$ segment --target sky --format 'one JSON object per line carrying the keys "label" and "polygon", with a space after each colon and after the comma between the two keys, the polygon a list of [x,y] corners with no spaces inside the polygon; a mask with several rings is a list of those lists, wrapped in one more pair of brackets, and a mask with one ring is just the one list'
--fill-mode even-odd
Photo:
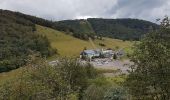
{"label": "sky", "polygon": [[170,16],[170,0],[0,0],[0,9],[5,9],[14,11],[18,11],[27,14],[32,15],[50,20],[54,20],[56,21],[60,20],[75,19],[97,18],[134,18],[146,20],[150,21],[155,22],[157,18],[163,18],[165,15]]}

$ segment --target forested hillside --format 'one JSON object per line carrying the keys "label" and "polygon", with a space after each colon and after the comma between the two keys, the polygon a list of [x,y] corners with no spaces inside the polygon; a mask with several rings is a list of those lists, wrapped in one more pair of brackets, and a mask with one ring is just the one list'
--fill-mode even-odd
{"label": "forested hillside", "polygon": [[[95,37],[95,33],[92,27],[91,28],[91,24],[86,20],[64,20],[66,21],[61,21],[54,23],[56,24],[56,28],[61,31],[66,31],[68,33],[72,32],[74,34],[71,34],[75,37],[86,40],[89,38],[87,37],[90,37],[94,39]],[[62,26],[66,28],[69,28],[67,29],[62,30],[64,29],[60,27]]]}
{"label": "forested hillside", "polygon": [[156,29],[158,28],[158,25],[155,24],[148,21],[141,20],[137,19],[102,19],[90,18],[92,19],[87,19],[89,23],[91,23],[92,26],[96,34],[99,35],[101,34],[103,36],[114,38],[125,40],[137,40],[143,35],[148,32],[151,28],[155,30]]}
{"label": "forested hillside", "polygon": [[27,57],[27,56],[33,52],[38,52],[43,56],[49,56],[56,52],[51,48],[47,39],[45,36],[41,36],[33,32],[36,30],[35,24],[30,21],[25,19],[25,18],[18,16],[10,12],[5,12],[2,10],[0,10],[0,72],[7,71],[18,68],[19,67],[25,64]]}
{"label": "forested hillside", "polygon": [[[56,26],[61,26],[66,28],[71,29],[72,32],[74,32],[75,36],[80,38],[84,39],[83,36],[81,36],[83,33],[84,37],[89,36],[94,37],[95,35],[100,36],[108,37],[125,40],[139,40],[141,37],[142,36],[150,30],[151,28],[155,30],[156,29],[159,27],[157,24],[142,20],[136,19],[107,19],[93,18],[89,18],[91,19],[83,20],[68,20],[56,22]],[[86,24],[86,28],[85,26]]]}
{"label": "forested hillside", "polygon": [[28,15],[17,12],[14,12],[6,10],[1,10],[2,12],[11,14],[25,19],[28,20],[33,23],[36,24],[52,28],[56,30],[63,31],[68,34],[72,35],[75,37],[86,40],[90,37],[94,40],[95,36],[101,37],[102,36],[108,37],[125,40],[138,40],[146,33],[152,28],[153,30],[158,29],[159,26],[157,24],[147,21],[136,19],[107,19],[95,18],[91,18],[86,20],[82,19],[78,20],[70,20],[58,21],[56,22],[47,20],[33,16]]}

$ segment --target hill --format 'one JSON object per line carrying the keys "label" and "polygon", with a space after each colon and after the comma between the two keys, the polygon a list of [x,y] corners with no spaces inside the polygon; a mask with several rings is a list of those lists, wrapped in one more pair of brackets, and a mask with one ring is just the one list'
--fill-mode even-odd
{"label": "hill", "polygon": [[[84,48],[88,48],[90,49],[94,48],[89,41],[87,41],[90,36],[93,40],[95,38],[96,34],[93,29],[90,23],[86,20],[75,20],[66,21],[70,24],[63,24],[63,22],[54,22],[28,15],[17,12],[14,12],[6,10],[0,10],[0,27],[1,25],[0,32],[0,65],[0,72],[9,71],[17,68],[24,65],[25,64],[27,59],[28,59],[28,55],[32,54],[32,52],[38,52],[43,56],[48,57],[54,55],[57,49],[59,53],[62,57],[64,56],[75,57],[79,56],[79,54]],[[103,40],[95,39],[94,42],[97,48],[106,48],[125,47],[123,46],[128,47],[130,42],[124,42],[120,40],[105,38],[101,39]],[[59,30],[61,31],[57,31],[57,29]],[[101,46],[101,44],[103,45],[105,46]],[[64,26],[69,25],[66,27]]]}
{"label": "hill", "polygon": [[91,24],[86,20],[68,20],[66,21],[59,21],[55,23],[56,25],[56,29],[58,30],[67,32],[69,34],[71,32],[72,32],[71,34],[75,37],[85,40],[88,40],[88,37],[90,37],[94,39],[95,37],[95,33],[92,27],[91,28]]}
{"label": "hill", "polygon": [[34,33],[36,30],[35,24],[28,20],[24,18],[11,13],[5,12],[1,10],[0,11],[0,52],[0,72],[8,71],[14,69],[15,69],[25,64],[29,54],[30,54],[33,52],[38,52],[43,56],[47,56],[47,57],[52,55],[56,52],[50,46],[50,45],[46,37]]}
{"label": "hill", "polygon": [[158,29],[158,25],[154,23],[148,21],[136,19],[105,19],[95,18],[91,18],[86,20],[90,23],[93,28],[96,34],[99,35],[101,34],[103,36],[114,38],[125,40],[138,40],[145,34],[149,31],[152,26],[152,28],[153,30]]}
{"label": "hill", "polygon": [[90,37],[93,39],[95,39],[97,35],[97,37],[101,37],[101,36],[119,39],[126,40],[138,40],[146,33],[152,28],[154,30],[159,28],[160,27],[156,24],[148,21],[136,19],[109,19],[95,18],[91,18],[86,20],[82,19],[78,20],[72,20],[56,21],[58,22],[51,21],[41,18],[29,15],[24,14],[19,12],[14,12],[7,10],[0,10],[1,12],[10,14],[18,17],[23,18],[35,24],[48,27],[56,30],[63,31],[67,34],[74,36],[74,37],[86,40],[88,40],[88,37]]}
{"label": "hill", "polygon": [[[57,56],[64,57],[78,57],[80,53],[84,48],[85,46],[88,49],[93,49],[93,47],[89,41],[82,40],[66,34],[60,31],[55,30],[50,28],[38,25],[36,25],[36,29],[35,33],[38,34],[45,35],[49,41],[50,44],[53,49],[57,49],[59,55],[56,56],[59,57]],[[117,40],[119,39],[104,38],[104,40],[95,40],[94,43],[95,44],[97,48],[111,48],[116,49],[117,47],[122,48],[124,48],[126,51],[130,49],[133,43],[134,42],[127,41]],[[9,72],[0,73],[0,85],[7,81],[11,80],[17,77],[20,73],[23,68],[18,68],[20,69],[13,70]],[[49,58],[49,60],[53,59],[57,59],[56,58],[55,54],[54,56]],[[106,45],[105,47],[100,46],[99,43],[102,43]]]}
{"label": "hill", "polygon": [[[37,31],[36,31],[38,34],[45,35],[48,39],[50,43],[53,48],[58,50],[58,54],[59,52],[60,56],[65,57],[63,56],[72,57],[78,57],[81,51],[85,48],[89,49],[93,49],[94,48],[90,42],[91,41],[88,41],[82,40],[66,34],[60,31],[57,31],[53,29],[47,27],[39,26],[41,25],[36,25],[36,27]],[[107,38],[103,38],[103,40],[99,40],[99,39],[94,40],[94,44],[95,44],[97,48],[112,48],[114,49],[118,47],[120,48],[124,48],[127,49],[131,47],[133,43],[133,42],[128,41],[124,41],[116,39]],[[105,46],[100,46],[101,42],[103,44],[105,44]]]}
{"label": "hill", "polygon": [[[139,40],[141,37],[142,36],[149,31],[151,27],[155,30],[156,29],[159,27],[157,24],[147,21],[143,20],[135,19],[109,19],[93,18],[89,18],[91,19],[83,20],[84,19],[78,20],[67,20],[56,22],[56,26],[60,26],[62,25],[62,28],[59,29],[67,30],[65,29],[67,28],[73,32],[76,37],[83,39],[87,39],[86,36],[89,36],[94,38],[95,35],[100,36],[108,37],[113,38],[125,40]],[[55,28],[59,30],[58,27]],[[83,26],[86,25],[86,27]],[[90,34],[92,35],[89,35]]]}

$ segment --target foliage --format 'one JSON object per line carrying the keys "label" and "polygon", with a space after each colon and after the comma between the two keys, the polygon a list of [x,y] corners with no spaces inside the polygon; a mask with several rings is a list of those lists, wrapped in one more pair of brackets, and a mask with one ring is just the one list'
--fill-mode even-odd
{"label": "foliage", "polygon": [[39,55],[30,55],[26,65],[21,71],[19,76],[16,79],[5,82],[4,84],[0,86],[0,99],[27,100],[31,100],[29,99],[36,100],[57,99],[63,100],[67,99],[80,98],[83,93],[83,92],[87,87],[88,83],[87,85],[88,79],[91,79],[96,77],[95,75],[91,76],[91,73],[95,73],[95,71],[92,67],[91,65],[82,65],[75,60],[73,59],[62,59],[57,65],[51,66],[47,63],[47,61],[39,57]]}
{"label": "foliage", "polygon": [[107,19],[93,18],[89,18],[91,19],[83,20],[68,20],[56,22],[57,27],[58,26],[62,26],[66,29],[59,28],[61,27],[56,28],[63,31],[67,29],[72,29],[73,35],[74,36],[83,39],[87,40],[89,36],[90,37],[95,38],[95,35],[97,35],[97,38],[102,40],[102,36],[108,37],[125,40],[138,40],[147,32],[148,32],[150,27],[152,26],[153,29],[157,29],[159,27],[158,25],[147,21],[135,19]]}
{"label": "foliage", "polygon": [[[90,36],[93,40],[95,37],[95,31],[94,33],[93,29],[90,24],[87,20],[64,20],[66,21],[61,21],[55,23],[57,24],[55,25],[60,26],[66,27],[73,30],[70,32],[73,32],[73,36],[81,39],[88,40]],[[66,30],[61,28],[62,27],[57,27],[58,30],[62,31]]]}
{"label": "foliage", "polygon": [[127,100],[127,93],[125,89],[125,88],[118,86],[116,87],[112,87],[109,89],[108,90],[105,94],[104,99],[102,100]]}
{"label": "foliage", "polygon": [[83,100],[103,100],[104,98],[104,96],[106,88],[101,86],[91,85],[90,85],[85,92],[85,94],[83,98]]}
{"label": "foliage", "polygon": [[[83,100],[127,100],[128,96],[127,98],[127,92],[126,88],[125,88],[120,84],[116,82],[120,81],[120,79],[118,79],[123,77],[121,76],[107,78],[109,77],[106,77],[100,76],[93,80],[91,80],[91,84],[85,91],[83,98]],[[123,83],[123,82],[124,81],[120,82]]]}
{"label": "foliage", "polygon": [[0,10],[0,51],[0,72],[7,71],[18,68],[19,67],[25,64],[25,60],[29,54],[31,54],[32,50],[34,52],[41,52],[39,53],[43,56],[47,56],[47,57],[55,53],[55,52],[56,51],[51,48],[47,38],[44,36],[39,35],[34,33],[34,32],[36,29],[35,24],[34,24],[28,20],[25,19],[21,17],[19,17],[7,12],[2,12],[4,11]]}
{"label": "foliage", "polygon": [[[102,40],[102,36],[108,37],[125,40],[139,40],[145,33],[149,31],[150,27],[154,28],[152,29],[156,29],[159,27],[158,25],[147,21],[135,19],[109,19],[91,18],[86,20],[80,19],[82,20],[67,20],[55,22],[47,20],[33,16],[28,15],[17,12],[14,12],[6,10],[1,10],[1,12],[11,14],[20,18],[25,19],[35,24],[37,24],[43,26],[44,26],[55,29],[56,30],[63,31],[67,34],[73,35],[73,36],[84,40],[88,40],[90,36],[93,39],[97,38],[96,37],[96,35],[98,39]],[[35,27],[34,30],[36,30]]]}
{"label": "foliage", "polygon": [[99,43],[100,46],[105,47],[106,45],[102,43]]}
{"label": "foliage", "polygon": [[142,36],[147,32],[148,32],[150,27],[152,26],[153,29],[157,29],[158,27],[159,26],[155,24],[147,21],[135,19],[107,19],[93,18],[89,18],[91,19],[87,19],[87,20],[91,25],[94,31],[97,35],[102,35],[102,36],[114,38],[124,40],[139,40],[141,37]]}
{"label": "foliage", "polygon": [[113,59],[115,59],[116,61],[117,57],[117,56],[114,52]]}
{"label": "foliage", "polygon": [[160,29],[156,31],[152,31],[148,34],[146,35],[144,39],[142,39],[140,43],[136,46],[133,54],[131,58],[135,65],[131,66],[132,70],[130,74],[127,79],[126,84],[130,90],[130,92],[134,98],[134,99],[141,100],[169,100],[170,98],[170,60],[169,62],[170,56],[170,34],[169,21],[168,17],[166,17],[161,24],[161,28]]}

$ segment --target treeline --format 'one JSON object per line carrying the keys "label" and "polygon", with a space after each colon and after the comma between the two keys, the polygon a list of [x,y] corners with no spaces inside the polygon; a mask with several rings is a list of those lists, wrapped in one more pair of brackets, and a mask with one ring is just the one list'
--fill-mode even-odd
{"label": "treeline", "polygon": [[47,20],[33,16],[28,15],[20,13],[21,12],[14,12],[6,10],[0,10],[3,11],[5,13],[9,13],[14,15],[28,20],[35,24],[37,24],[55,29],[60,31],[64,31],[66,33],[74,36],[75,37],[86,40],[90,37],[93,39],[98,36],[101,36],[113,38],[125,40],[138,40],[146,33],[151,29],[155,30],[156,29],[159,27],[157,24],[147,21],[136,19],[108,19],[94,18],[90,18],[86,20],[81,19],[79,20],[70,20],[58,21],[56,22]]}
{"label": "treeline", "polygon": [[118,39],[127,40],[138,40],[146,33],[151,29],[156,30],[154,29],[158,29],[158,25],[150,22],[148,21],[141,20],[137,19],[105,19],[95,18],[91,18],[86,20],[90,23],[93,28],[96,34],[99,35],[101,34],[102,36],[114,38]]}
{"label": "treeline", "polygon": [[33,32],[37,30],[36,29],[35,24],[28,20],[22,17],[16,15],[10,12],[6,11],[0,10],[0,72],[8,71],[20,67],[25,64],[25,60],[30,53],[35,52],[39,52],[42,56],[46,56],[47,57],[55,53],[55,49],[54,51],[50,46],[48,41],[46,37],[38,35]]}
{"label": "treeline", "polygon": [[17,16],[21,18],[23,18],[32,22],[32,23],[44,26],[55,29],[60,31],[64,31],[67,34],[73,35],[74,37],[86,40],[90,37],[93,39],[95,38],[95,31],[94,33],[93,29],[87,21],[83,20],[79,21],[81,20],[67,20],[66,23],[63,23],[63,21],[56,22],[52,21],[46,20],[45,19],[33,16],[24,14],[19,12],[14,12],[6,10],[0,10],[5,13],[9,13],[15,16]]}
{"label": "treeline", "polygon": [[89,39],[86,37],[90,37],[94,39],[96,38],[94,37],[100,36],[113,38],[125,40],[138,40],[146,33],[150,30],[152,29],[154,30],[158,29],[159,26],[157,24],[142,20],[136,19],[105,19],[93,18],[89,18],[91,19],[83,20],[84,19],[78,20],[68,20],[56,22],[56,26],[63,26],[61,27],[56,27],[56,29],[64,31],[66,30],[67,31],[71,30],[72,33],[73,31],[73,36],[83,39]]}
{"label": "treeline", "polygon": [[[56,27],[57,25],[56,29],[62,31],[66,31],[66,32],[71,34],[75,37],[86,40],[88,40],[90,36],[93,40],[94,39],[96,34],[95,33],[92,27],[91,28],[91,24],[86,20],[64,20],[66,21],[62,21],[56,22]],[[64,28],[69,28],[67,29]]]}

